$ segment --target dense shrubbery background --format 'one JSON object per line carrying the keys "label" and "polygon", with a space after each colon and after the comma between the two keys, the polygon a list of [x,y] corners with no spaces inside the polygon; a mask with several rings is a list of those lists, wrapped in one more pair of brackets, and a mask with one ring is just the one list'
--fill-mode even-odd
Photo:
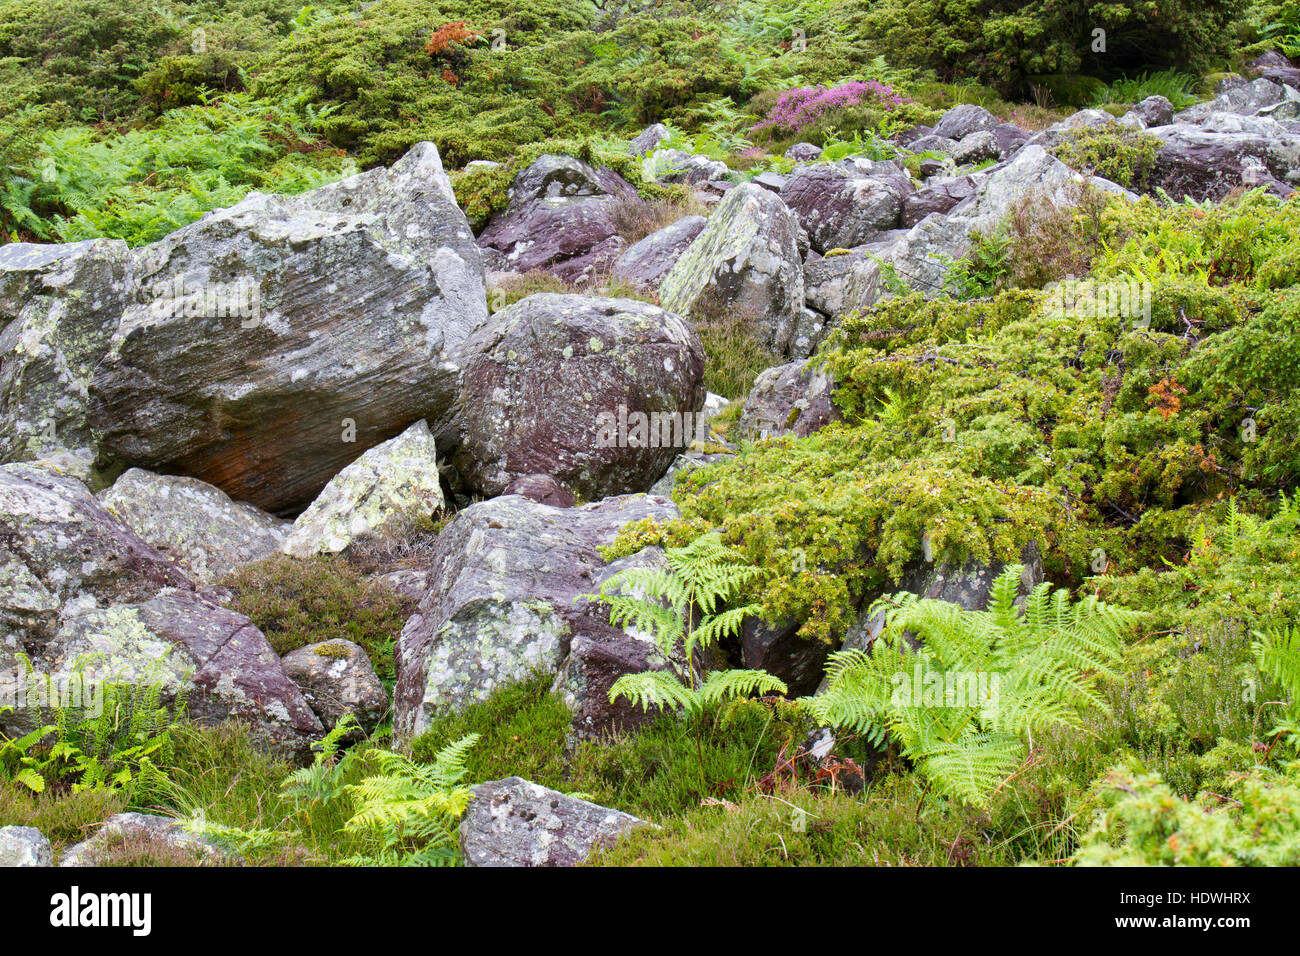
{"label": "dense shrubbery background", "polygon": [[[304,6],[297,0],[168,0],[152,5],[66,0],[36,5],[9,0],[0,4],[0,231],[8,238],[73,239],[102,234],[144,243],[252,189],[301,190],[367,165],[392,161],[418,139],[434,140],[450,169],[474,159],[508,159],[521,147],[555,138],[630,136],[651,121],[665,121],[716,146],[738,145],[755,124],[775,122],[771,110],[784,90],[827,83],[891,83],[920,104],[938,108],[959,100],[1032,99],[1061,106],[1125,92],[1105,83],[1144,70],[1204,71],[1235,66],[1243,43],[1259,40],[1285,11],[1268,4],[1246,10],[1215,0],[1110,4],[821,0],[781,3],[770,0],[647,0],[637,3],[548,0],[524,9],[495,0],[382,0],[362,6],[339,0]],[[878,131],[887,111],[858,106],[835,111],[831,121],[801,133],[814,139]],[[1106,54],[1092,53],[1092,28],[1106,29]]]}

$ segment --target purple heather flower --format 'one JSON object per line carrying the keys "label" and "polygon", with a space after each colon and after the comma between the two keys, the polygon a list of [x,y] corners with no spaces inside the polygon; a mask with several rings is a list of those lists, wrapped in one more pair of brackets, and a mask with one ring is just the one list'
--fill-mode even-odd
{"label": "purple heather flower", "polygon": [[907,101],[891,87],[876,80],[850,82],[836,87],[797,87],[783,92],[766,117],[754,126],[753,130],[773,128],[792,133],[800,132],[827,114],[848,107],[867,103],[891,109]]}

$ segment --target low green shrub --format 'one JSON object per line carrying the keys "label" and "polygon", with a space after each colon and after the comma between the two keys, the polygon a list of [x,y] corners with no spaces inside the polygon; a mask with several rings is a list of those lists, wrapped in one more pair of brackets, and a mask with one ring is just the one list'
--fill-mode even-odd
{"label": "low green shrub", "polygon": [[280,656],[306,645],[341,639],[349,640],[363,647],[381,679],[391,681],[396,677],[392,650],[412,608],[409,603],[380,584],[368,581],[341,556],[323,556],[301,559],[278,555],[245,566],[221,582],[232,591],[231,608],[248,617],[265,635]]}

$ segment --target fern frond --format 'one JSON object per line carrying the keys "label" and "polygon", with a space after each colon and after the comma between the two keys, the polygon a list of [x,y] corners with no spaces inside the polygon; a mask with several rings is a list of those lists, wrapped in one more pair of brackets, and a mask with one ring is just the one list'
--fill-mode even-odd
{"label": "fern frond", "polygon": [[749,697],[756,692],[765,693],[786,692],[787,688],[784,682],[765,671],[735,669],[723,671],[715,671],[710,674],[698,691],[699,700],[704,707],[722,703],[729,699]]}
{"label": "fern frond", "polygon": [[635,705],[648,712],[653,706],[663,709],[684,709],[691,713],[697,713],[700,708],[700,699],[697,693],[686,687],[673,675],[664,671],[647,671],[642,673],[622,675],[609,689],[608,696],[611,704],[621,697],[627,698]]}

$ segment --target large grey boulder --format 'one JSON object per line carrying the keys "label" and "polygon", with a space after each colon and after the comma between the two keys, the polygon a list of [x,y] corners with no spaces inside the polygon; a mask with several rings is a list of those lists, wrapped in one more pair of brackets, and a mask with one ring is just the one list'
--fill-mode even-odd
{"label": "large grey boulder", "polygon": [[950,155],[957,164],[961,165],[999,159],[1003,150],[996,135],[991,130],[976,130],[960,140]]}
{"label": "large grey boulder", "polygon": [[425,421],[421,420],[400,435],[368,450],[331,480],[317,497],[295,521],[282,543],[281,551],[299,557],[340,552],[356,537],[372,533],[381,534],[390,523],[418,515],[430,516],[444,506],[435,441]]}
{"label": "large grey boulder", "polygon": [[780,196],[798,218],[800,224],[808,233],[812,248],[822,254],[831,249],[858,246],[878,233],[897,226],[905,193],[898,183],[899,177],[879,179],[858,175],[842,166],[819,164],[797,167],[789,177]]}
{"label": "large grey boulder", "polygon": [[1261,110],[1287,100],[1292,101],[1300,100],[1300,92],[1261,75],[1255,80],[1225,89],[1211,100],[1197,104],[1175,114],[1172,121],[1196,124],[1203,121],[1215,113],[1224,112],[1245,115],[1255,115]]}
{"label": "large grey boulder", "polygon": [[53,866],[53,852],[48,840],[38,829],[22,826],[0,826],[0,868],[40,868]]}
{"label": "large grey boulder", "polygon": [[783,154],[785,158],[791,159],[798,163],[804,163],[816,161],[821,155],[824,149],[813,144],[805,142],[792,144]]}
{"label": "large grey boulder", "polygon": [[606,273],[627,245],[619,235],[615,216],[619,201],[636,197],[635,188],[609,169],[596,169],[572,157],[547,154],[539,158],[517,176],[508,193],[508,206],[494,216],[478,238],[493,269],[518,272],[547,271],[573,284],[592,280]]}
{"label": "large grey boulder", "polygon": [[932,129],[931,135],[944,137],[958,142],[970,134],[978,131],[991,130],[1000,124],[999,120],[985,108],[974,104],[961,104],[946,111]]}
{"label": "large grey boulder", "polygon": [[645,129],[632,140],[628,148],[629,155],[639,158],[656,149],[660,143],[670,138],[671,132],[664,123],[655,123]]}
{"label": "large grey boulder", "polygon": [[60,867],[95,866],[107,861],[107,855],[116,850],[161,856],[177,865],[228,865],[237,862],[237,858],[208,837],[188,831],[178,819],[158,815],[129,812],[114,815],[88,838],[64,851],[59,863]]}
{"label": "large grey boulder", "polygon": [[811,254],[804,265],[806,305],[832,320],[840,319],[850,308],[849,303],[856,301],[855,296],[856,283],[864,261],[871,256],[889,249],[907,230],[892,230],[863,245],[850,250],[834,250],[823,258]]}
{"label": "large grey boulder", "polygon": [[134,288],[130,251],[124,241],[99,239],[63,245],[16,243],[0,246],[0,463],[25,460],[71,451],[91,458],[93,442],[88,421],[88,391],[96,365],[107,351],[112,334]]}
{"label": "large grey boulder", "polygon": [[511,777],[472,787],[474,797],[459,826],[460,845],[465,865],[479,867],[565,867],[583,863],[596,848],[612,846],[623,834],[647,823],[626,813],[601,806],[545,788],[518,777]]}
{"label": "large grey boulder", "polygon": [[140,299],[127,309],[91,385],[92,419],[105,457],[160,472],[190,475],[275,514],[300,510],[358,453],[393,436],[415,421],[445,417],[455,396],[462,344],[488,317],[480,252],[431,143],[420,143],[389,169],[377,168],[298,196],[251,195],[136,252]]}
{"label": "large grey boulder", "polygon": [[693,329],[679,316],[639,300],[549,294],[532,295],[497,313],[473,339],[463,379],[451,461],[462,481],[473,491],[488,496],[501,494],[514,478],[544,473],[589,499],[648,489],[694,436],[697,414],[704,403],[703,349]]}
{"label": "large grey boulder", "polygon": [[56,634],[61,616],[68,605],[146,601],[164,587],[193,587],[179,568],[104,509],[80,482],[28,464],[0,465],[0,579],[6,583],[0,590],[0,652],[28,651],[42,646]]}
{"label": "large grey boulder", "polygon": [[654,289],[675,264],[684,252],[705,227],[707,220],[704,216],[686,216],[677,221],[643,238],[623,252],[613,266],[612,277],[626,280],[642,288]]}
{"label": "large grey boulder", "polygon": [[434,714],[456,710],[487,697],[494,689],[539,672],[557,674],[576,634],[587,633],[587,615],[575,599],[594,591],[606,565],[597,548],[611,544],[622,526],[648,517],[666,521],[678,515],[670,501],[653,496],[628,495],[577,507],[555,508],[513,495],[476,503],[457,514],[438,537],[432,560],[431,587],[402,631],[396,652],[397,678],[394,707],[394,731],[403,739],[423,732]]}
{"label": "large grey boulder", "polygon": [[[94,682],[158,683],[165,703],[187,692],[189,716],[208,723],[233,718],[247,721],[267,747],[294,754],[303,753],[321,726],[285,674],[267,640],[247,618],[226,609],[200,593],[177,566],[110,514],[80,482],[25,463],[0,466],[0,571],[7,586],[0,588],[0,685],[12,680],[18,653],[28,655],[36,672],[63,688],[94,686]],[[0,715],[0,729],[30,730],[54,711],[48,700]],[[0,696],[16,694],[19,688],[1,687]]]}
{"label": "large grey boulder", "polygon": [[1120,118],[1122,123],[1127,121],[1136,120],[1130,124],[1142,129],[1154,126],[1163,126],[1171,123],[1175,112],[1172,103],[1165,97],[1157,94],[1145,98],[1133,106],[1125,116]]}
{"label": "large grey boulder", "polygon": [[1200,126],[1179,122],[1149,129],[1148,133],[1161,139],[1164,145],[1158,154],[1149,181],[1151,188],[1161,188],[1177,201],[1189,196],[1198,201],[1221,199],[1233,190],[1245,186],[1265,185],[1282,195],[1288,195],[1300,177],[1300,136],[1288,131],[1274,120],[1217,113],[1210,116]]}
{"label": "large grey boulder", "polygon": [[283,657],[281,663],[286,674],[297,686],[325,729],[332,729],[345,714],[352,714],[366,733],[372,731],[389,710],[388,697],[370,659],[358,644],[339,639],[305,646],[290,652]]}
{"label": "large grey boulder", "polygon": [[745,314],[754,324],[763,345],[778,354],[788,354],[797,337],[797,319],[805,304],[799,240],[800,229],[797,219],[776,194],[747,182],[729,191],[715,209],[706,226],[660,283],[660,301],[665,309],[687,316],[699,309]]}
{"label": "large grey boulder", "polygon": [[276,518],[251,505],[232,501],[223,491],[198,479],[159,475],[135,467],[122,474],[111,487],[98,494],[101,504],[149,544],[178,563],[197,584],[208,585],[243,566],[276,553],[284,541],[290,523]]}
{"label": "large grey boulder", "polygon": [[32,659],[38,670],[69,682],[78,671],[93,680],[160,686],[162,703],[169,706],[183,694],[188,718],[211,725],[233,720],[249,724],[254,736],[265,749],[297,758],[303,756],[324,730],[301,693],[286,674],[265,636],[244,616],[222,607],[203,595],[179,588],[166,588],[144,603],[76,607],[63,614],[58,633]]}

